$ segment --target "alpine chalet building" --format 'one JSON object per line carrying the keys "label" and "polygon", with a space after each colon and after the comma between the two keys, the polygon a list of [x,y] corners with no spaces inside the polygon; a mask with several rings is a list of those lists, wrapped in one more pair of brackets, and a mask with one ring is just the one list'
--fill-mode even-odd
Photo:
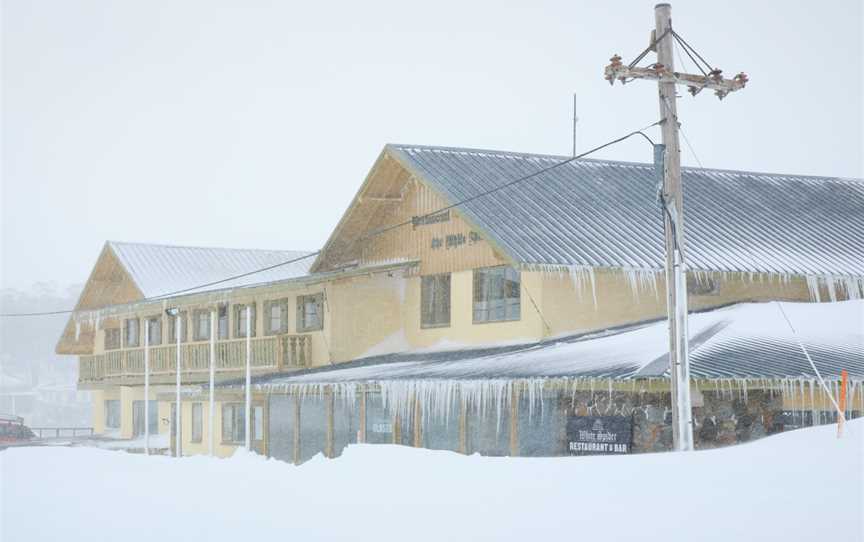
{"label": "alpine chalet building", "polygon": [[[575,453],[619,453],[666,449],[671,445],[663,229],[654,165],[585,159],[570,162],[503,189],[502,185],[564,161],[563,157],[453,148],[387,144],[324,247],[317,253],[183,247],[106,242],[58,346],[58,353],[79,356],[79,388],[92,390],[95,432],[130,439],[141,437],[146,423],[161,447],[175,447],[173,410],[178,353],[182,386],[180,444],[183,453],[229,454],[246,439],[245,407],[247,347],[252,375],[250,440],[259,452],[299,463],[320,452],[332,457],[353,442],[396,443],[494,455],[565,455]],[[847,415],[854,418],[864,409],[864,184],[861,180],[683,168],[693,404],[697,448],[724,445],[799,426],[832,421],[835,414],[800,344],[836,393],[841,370],[849,373]],[[145,329],[148,339],[150,396],[144,398]],[[213,418],[209,405],[211,366],[215,374]],[[781,301],[798,334],[792,332],[777,302]],[[150,420],[144,420],[144,400],[149,402]]]}

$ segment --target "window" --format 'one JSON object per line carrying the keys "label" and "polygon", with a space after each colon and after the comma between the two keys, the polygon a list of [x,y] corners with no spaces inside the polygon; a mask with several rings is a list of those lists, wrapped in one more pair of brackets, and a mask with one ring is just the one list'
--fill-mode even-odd
{"label": "window", "polygon": [[119,429],[121,422],[121,406],[119,400],[104,400],[105,414],[105,429]]}
{"label": "window", "polygon": [[270,335],[286,333],[288,330],[288,299],[281,299],[279,300],[269,301],[265,306],[265,314],[266,334]]}
{"label": "window", "polygon": [[148,338],[150,346],[162,344],[162,322],[161,317],[151,317],[146,320],[147,331],[149,335]]}
{"label": "window", "polygon": [[439,274],[437,275],[425,276],[421,277],[421,328],[450,326],[450,284],[451,278],[450,274]]}
{"label": "window", "polygon": [[521,311],[520,300],[520,276],[518,271],[511,267],[494,267],[475,270],[473,283],[473,321],[476,323],[515,320],[519,320]]}
{"label": "window", "polygon": [[245,434],[244,427],[245,423],[244,410],[244,405],[240,403],[224,404],[222,410],[222,441],[226,443],[241,443],[245,441]]}
{"label": "window", "polygon": [[193,314],[193,340],[198,341],[210,340],[211,314],[211,310],[196,310]]}
{"label": "window", "polygon": [[229,325],[228,308],[227,304],[221,304],[218,308],[218,317],[217,321],[218,329],[218,333],[217,338],[221,340],[227,340],[229,337]]}
{"label": "window", "polygon": [[[143,400],[137,400],[133,402],[133,437],[143,436],[145,432],[144,422],[145,416],[145,405]],[[149,401],[147,416],[149,420],[149,431],[150,435],[154,435],[158,434],[158,403],[154,400]]]}
{"label": "window", "polygon": [[[229,403],[222,406],[222,443],[239,444],[245,443],[245,403]],[[263,440],[263,407],[259,405],[253,405],[251,411],[253,432],[251,436],[253,441],[258,441]]]}
{"label": "window", "polygon": [[298,296],[297,301],[297,331],[300,332],[314,331],[323,329],[323,293],[320,293],[312,295]]}
{"label": "window", "polygon": [[177,342],[177,320],[179,317],[180,325],[180,342],[187,342],[187,311],[181,311],[177,316],[169,315],[168,318],[168,343],[173,344]]}
{"label": "window", "polygon": [[121,348],[121,328],[108,328],[103,331],[105,332],[104,339],[104,350],[115,350]]}
{"label": "window", "polygon": [[692,275],[688,273],[686,277],[687,292],[691,295],[717,295],[719,292],[719,285],[715,279],[706,276]]}
{"label": "window", "polygon": [[203,424],[203,406],[201,402],[192,403],[192,436],[191,438],[192,442],[202,442]]}
{"label": "window", "polygon": [[[234,320],[235,324],[234,329],[234,338],[245,338],[246,336],[247,316],[246,305],[234,305]],[[256,337],[256,307],[254,303],[248,306],[251,308],[251,320],[250,324],[251,328],[251,336]]]}
{"label": "window", "polygon": [[140,343],[140,323],[138,318],[124,320],[124,325],[125,331],[124,335],[125,343],[124,347],[137,347]]}

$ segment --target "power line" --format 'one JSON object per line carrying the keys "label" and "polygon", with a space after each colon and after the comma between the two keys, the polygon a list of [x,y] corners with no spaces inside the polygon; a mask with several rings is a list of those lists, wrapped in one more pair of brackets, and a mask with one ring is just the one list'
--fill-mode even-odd
{"label": "power line", "polygon": [[[364,241],[405,226],[413,224],[416,220],[430,217],[466,204],[536,177],[625,140],[636,135],[640,135],[653,145],[653,141],[642,131],[662,123],[657,121],[651,124],[593,148],[580,154],[541,169],[537,171],[461,200],[420,216],[379,229],[375,230],[368,234],[357,238],[353,242]],[[225,283],[242,278],[281,267],[319,255],[323,250],[319,250],[300,257],[210,282],[134,301],[136,303],[164,300],[207,287]],[[76,309],[67,310],[24,313],[2,313],[0,317],[21,317],[44,316],[75,313]],[[101,309],[112,307],[109,305]]]}

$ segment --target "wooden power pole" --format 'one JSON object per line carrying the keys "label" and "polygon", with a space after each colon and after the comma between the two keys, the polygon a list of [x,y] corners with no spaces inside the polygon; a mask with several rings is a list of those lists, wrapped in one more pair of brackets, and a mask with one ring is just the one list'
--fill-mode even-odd
{"label": "wooden power pole", "polygon": [[[675,450],[693,450],[693,431],[688,351],[687,314],[687,299],[683,199],[680,166],[679,124],[677,114],[676,85],[685,85],[694,96],[705,88],[711,88],[721,100],[730,92],[744,88],[748,78],[742,72],[732,79],[723,79],[721,71],[711,67],[672,30],[671,4],[662,3],[655,6],[655,28],[650,47],[629,65],[622,64],[620,56],[614,56],[604,72],[611,85],[617,80],[626,83],[635,79],[657,80],[658,84],[662,134],[662,141],[665,146],[665,170],[660,198],[663,208],[666,260],[665,268],[669,330],[669,351],[671,390],[673,410],[673,435]],[[686,46],[686,51],[703,74],[690,74],[675,72],[673,46],[676,39]],[[651,50],[656,50],[658,62],[644,69],[634,66]],[[705,64],[709,71],[704,70],[691,54],[695,54]]]}

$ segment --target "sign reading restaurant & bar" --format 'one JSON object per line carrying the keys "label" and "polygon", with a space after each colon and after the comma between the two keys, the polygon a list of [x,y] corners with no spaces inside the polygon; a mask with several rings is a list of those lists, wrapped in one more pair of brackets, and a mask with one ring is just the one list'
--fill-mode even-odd
{"label": "sign reading restaurant & bar", "polygon": [[570,455],[609,454],[615,454],[630,453],[632,442],[632,418],[624,416],[572,416],[568,418],[566,430],[568,451]]}

